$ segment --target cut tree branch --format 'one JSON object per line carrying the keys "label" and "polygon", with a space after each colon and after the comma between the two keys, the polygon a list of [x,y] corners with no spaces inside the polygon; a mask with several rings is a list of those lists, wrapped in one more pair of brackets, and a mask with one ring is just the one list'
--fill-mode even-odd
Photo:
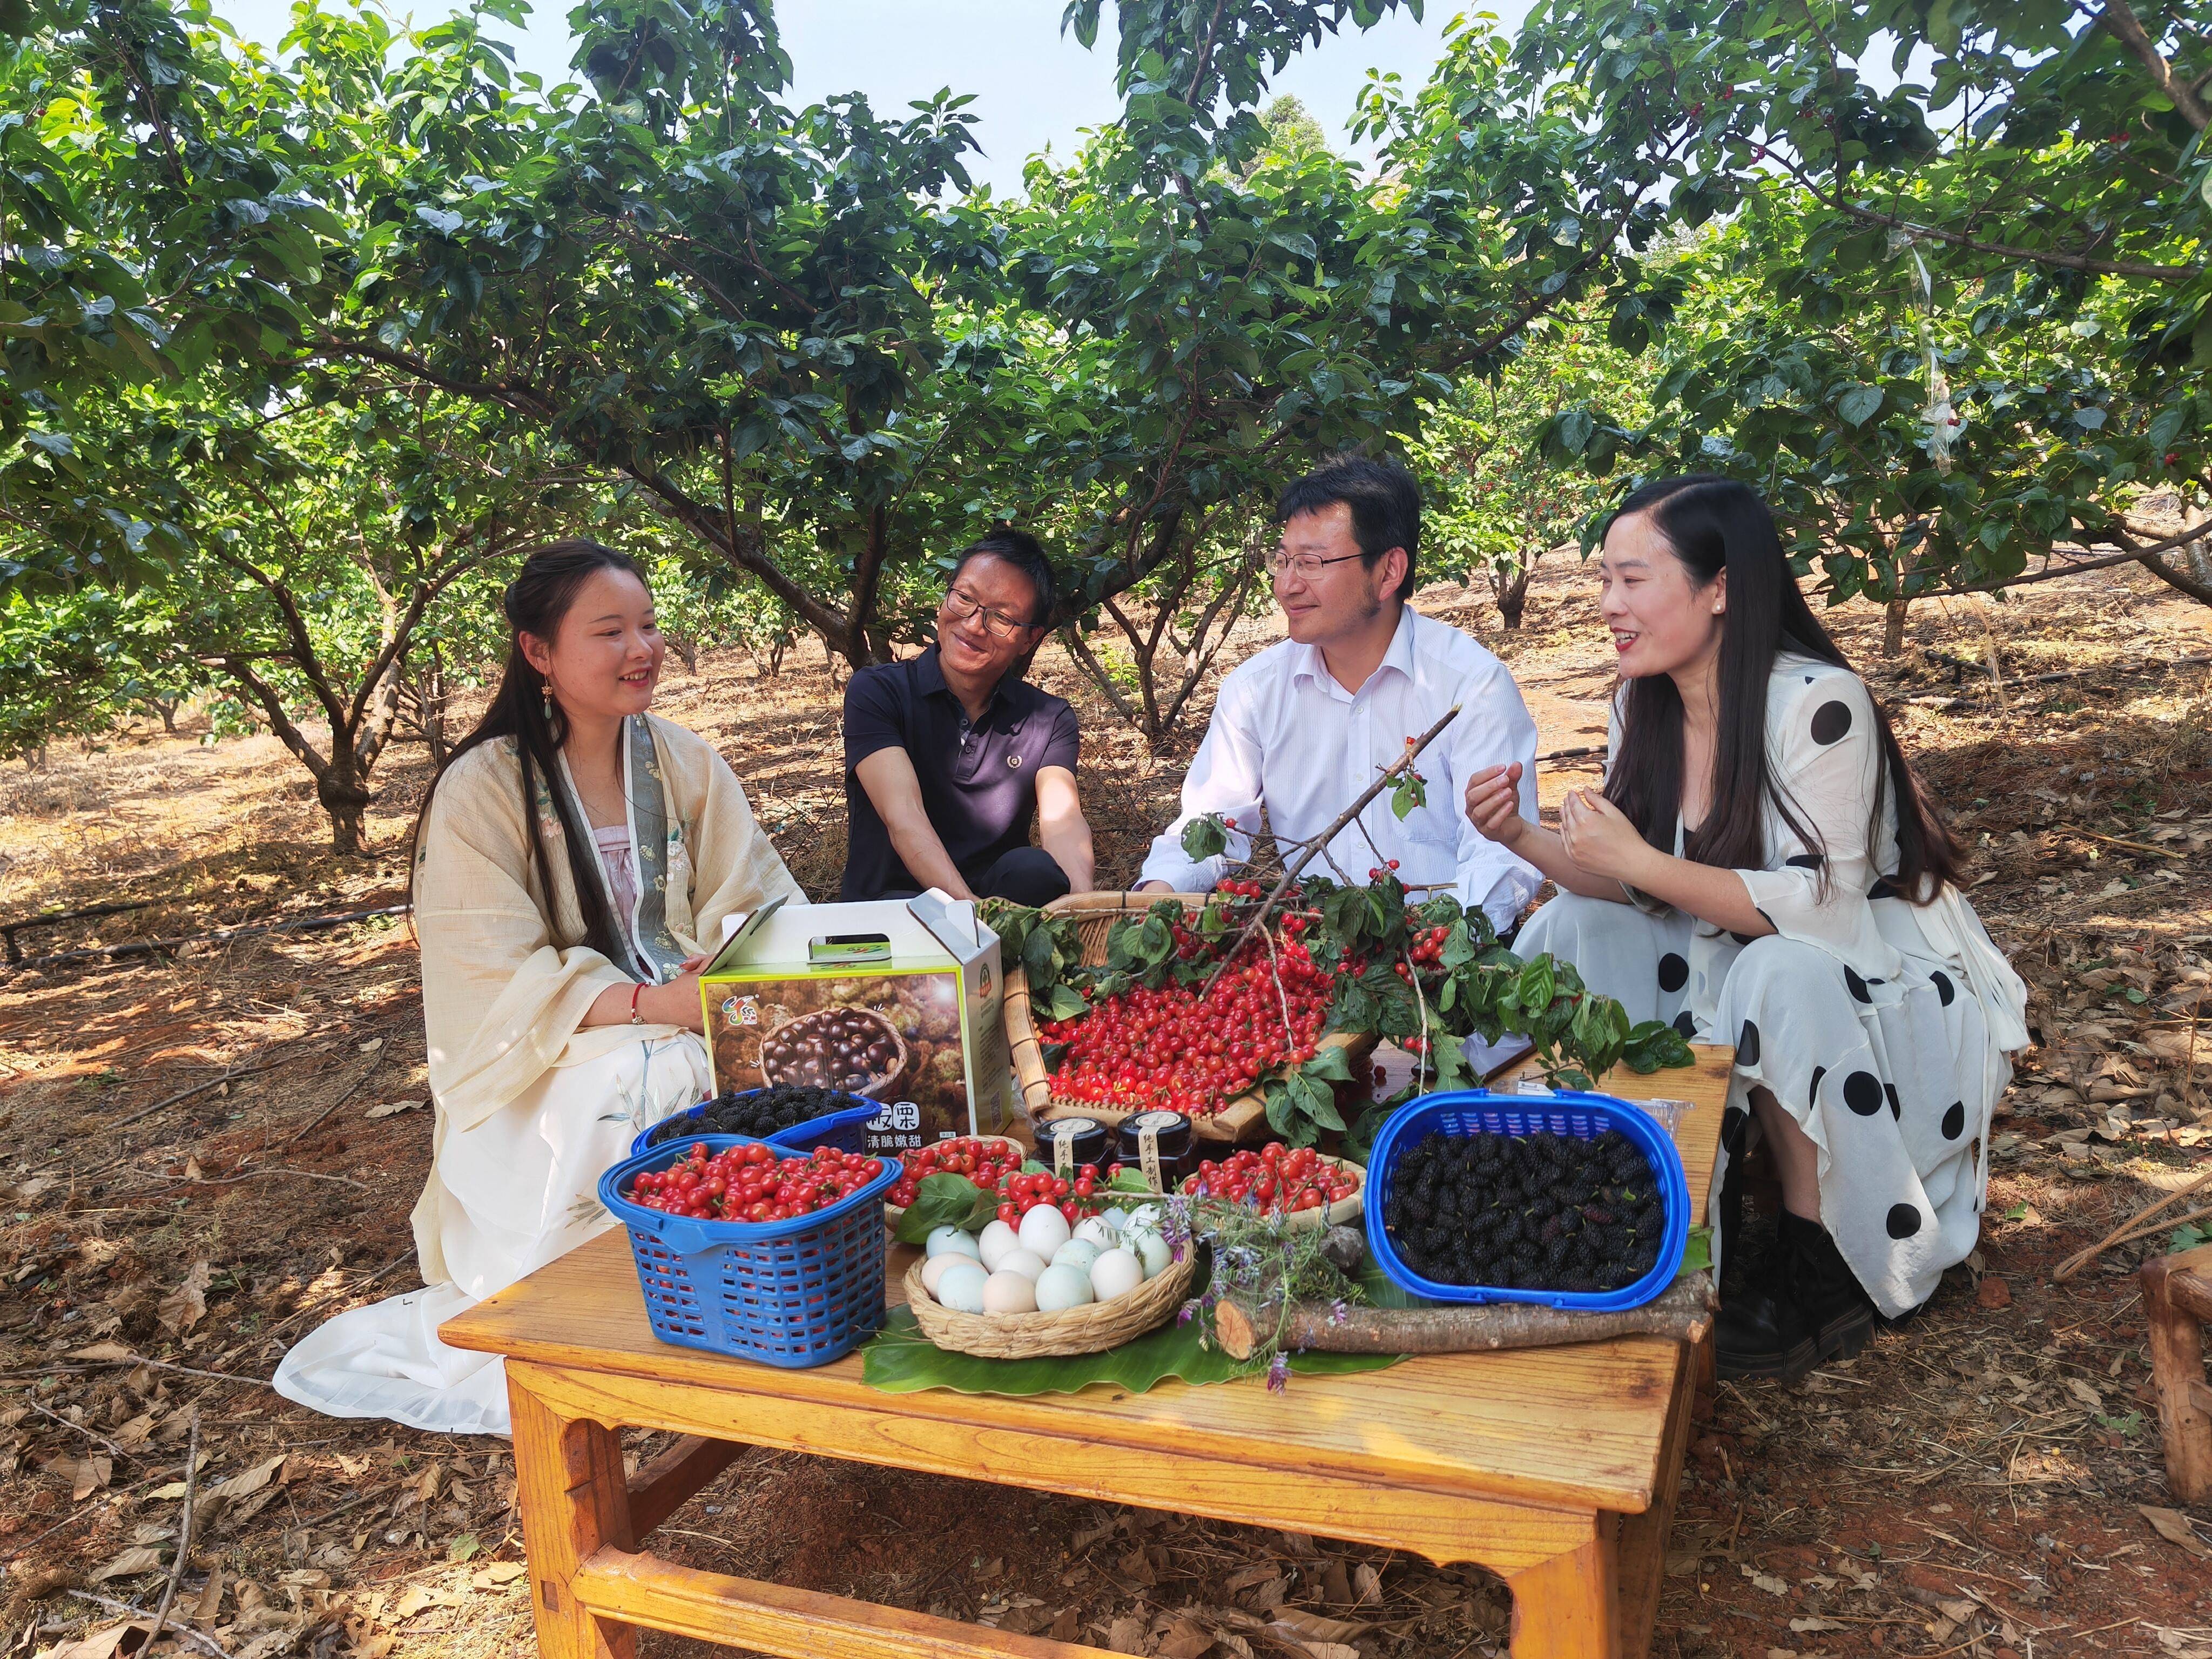
{"label": "cut tree branch", "polygon": [[1408,742],[1405,753],[1382,770],[1351,805],[1318,835],[1296,843],[1296,856],[1285,858],[1284,872],[1262,904],[1224,953],[1200,995],[1202,1002],[1228,966],[1278,906],[1304,869],[1332,842],[1335,836],[1360,816],[1370,804],[1402,773],[1410,770],[1414,761],[1458,715],[1462,705],[1455,705],[1423,733]]}
{"label": "cut tree branch", "polygon": [[[1333,1304],[1299,1303],[1291,1305],[1277,1338],[1283,1350],[1399,1354],[1493,1351],[1587,1343],[1629,1335],[1656,1335],[1686,1343],[1701,1341],[1711,1328],[1713,1291],[1710,1273],[1701,1271],[1684,1276],[1654,1300],[1638,1308],[1615,1312],[1559,1310],[1534,1305],[1500,1304],[1399,1309],[1347,1305],[1340,1316]],[[1215,1329],[1227,1354],[1248,1358],[1258,1346],[1259,1332],[1276,1328],[1278,1310],[1224,1297],[1214,1310]]]}

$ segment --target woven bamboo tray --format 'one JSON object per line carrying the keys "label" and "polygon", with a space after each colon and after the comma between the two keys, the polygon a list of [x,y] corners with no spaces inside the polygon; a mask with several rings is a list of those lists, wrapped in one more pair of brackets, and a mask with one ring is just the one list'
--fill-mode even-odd
{"label": "woven bamboo tray", "polygon": [[[1004,998],[1004,1024],[1024,1109],[1033,1122],[1045,1122],[1060,1116],[1086,1116],[1111,1129],[1135,1113],[1085,1102],[1056,1101],[1032,1018],[1025,972],[1017,964],[1006,973]],[[1064,896],[1044,908],[1052,914],[1076,914],[1083,963],[1094,966],[1105,961],[1108,934],[1115,922],[1125,915],[1143,915],[1160,899],[1172,897],[1194,912],[1204,905],[1205,894],[1153,894],[1125,892],[1090,892]],[[1262,1138],[1266,1127],[1264,1095],[1256,1088],[1225,1103],[1218,1113],[1193,1118],[1193,1135],[1198,1141],[1225,1146]],[[1321,1048],[1345,1048],[1356,1075],[1376,1043],[1372,1034],[1334,1033],[1322,1038]]]}
{"label": "woven bamboo tray", "polygon": [[981,1315],[955,1311],[934,1301],[922,1282],[922,1260],[915,1260],[903,1279],[904,1295],[923,1334],[938,1347],[985,1358],[1021,1358],[1097,1352],[1117,1346],[1166,1323],[1188,1297],[1196,1269],[1196,1250],[1187,1249],[1184,1257],[1122,1297],[1049,1313]]}

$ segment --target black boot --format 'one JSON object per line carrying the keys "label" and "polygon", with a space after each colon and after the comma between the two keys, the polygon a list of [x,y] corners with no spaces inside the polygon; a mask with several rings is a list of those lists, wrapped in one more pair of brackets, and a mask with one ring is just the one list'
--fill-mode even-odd
{"label": "black boot", "polygon": [[1793,1382],[1818,1362],[1818,1348],[1794,1297],[1789,1292],[1790,1252],[1780,1240],[1765,1257],[1747,1265],[1736,1291],[1724,1298],[1715,1321],[1717,1375],[1722,1379],[1771,1376]]}
{"label": "black boot", "polygon": [[1853,1358],[1866,1347],[1872,1335],[1873,1318],[1870,1303],[1824,1225],[1785,1211],[1781,1214],[1778,1245],[1786,1262],[1790,1290],[1817,1352],[1818,1362]]}
{"label": "black boot", "polygon": [[1854,1357],[1865,1348],[1872,1334],[1872,1311],[1867,1298],[1824,1226],[1784,1210],[1771,1253],[1747,1273],[1741,1291],[1724,1302],[1716,1320],[1717,1370],[1720,1377],[1776,1376],[1793,1382],[1818,1363]]}

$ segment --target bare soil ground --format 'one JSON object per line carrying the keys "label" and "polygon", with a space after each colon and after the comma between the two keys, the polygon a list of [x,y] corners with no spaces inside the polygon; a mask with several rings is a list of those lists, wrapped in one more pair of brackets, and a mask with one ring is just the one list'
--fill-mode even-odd
{"label": "bare soil ground", "polygon": [[[1975,851],[1975,902],[2032,983],[2039,1039],[2001,1113],[1985,1239],[1921,1316],[1796,1387],[1728,1385],[1692,1449],[1655,1644],[1661,1656],[2212,1654],[2212,1561],[2155,1531],[2137,1506],[2166,1506],[2133,1269],[2164,1234],[2055,1284],[2055,1265],[2204,1164],[2212,1036],[2197,1020],[2212,976],[2212,617],[2141,577],[2107,573],[2023,590],[2014,600],[1917,606],[1902,658],[1878,661],[1879,613],[1849,606],[1835,620]],[[175,1598],[195,1651],[250,1658],[527,1654],[531,1639],[505,1446],[310,1416],[262,1385],[286,1345],[332,1312],[416,1284],[407,1220],[430,1147],[416,954],[404,923],[257,935],[147,962],[13,973],[0,996],[0,1607],[10,1651],[127,1659],[144,1641],[120,1621],[161,1600],[179,1528],[190,1423],[199,1420],[198,1531]],[[671,1522],[662,1545],[688,1562],[1146,1653],[1457,1656],[1501,1650],[1508,1609],[1486,1576],[1334,1543],[783,1455],[748,1456]],[[128,898],[146,908],[21,933],[27,955],[398,902],[406,823],[428,774],[420,748],[399,750],[380,771],[368,856],[337,860],[306,780],[274,742],[121,738],[95,753],[0,777],[0,921]],[[836,685],[817,667],[767,680],[729,657],[667,682],[661,707],[721,746],[801,882],[819,896],[833,888],[843,845]],[[1611,666],[1587,576],[1567,560],[1538,582],[1523,631],[1503,636],[1474,593],[1434,586],[1422,607],[1479,631],[1522,677],[1549,750],[1601,743]],[[1050,651],[1037,672],[1085,712],[1085,793],[1099,834],[1102,879],[1127,879],[1171,802],[1201,722],[1155,757]],[[1547,802],[1595,772],[1572,762],[1546,770]],[[1273,636],[1261,621],[1237,640],[1239,656]]]}

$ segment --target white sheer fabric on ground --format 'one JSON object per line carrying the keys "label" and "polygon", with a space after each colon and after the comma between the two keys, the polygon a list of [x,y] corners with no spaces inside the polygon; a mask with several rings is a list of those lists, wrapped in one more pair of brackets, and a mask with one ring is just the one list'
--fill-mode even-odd
{"label": "white sheer fabric on ground", "polygon": [[600,1175],[625,1155],[635,1133],[712,1092],[706,1052],[699,1038],[685,1033],[640,1040],[574,1065],[551,1068],[532,1087],[475,1127],[441,1134],[422,1213],[434,1218],[436,1238],[417,1243],[441,1253],[448,1278],[428,1287],[339,1315],[287,1353],[272,1382],[283,1396],[330,1415],[387,1419],[434,1432],[508,1434],[509,1420],[502,1363],[497,1357],[453,1349],[435,1338],[439,1325],[612,1225],[594,1190]]}

